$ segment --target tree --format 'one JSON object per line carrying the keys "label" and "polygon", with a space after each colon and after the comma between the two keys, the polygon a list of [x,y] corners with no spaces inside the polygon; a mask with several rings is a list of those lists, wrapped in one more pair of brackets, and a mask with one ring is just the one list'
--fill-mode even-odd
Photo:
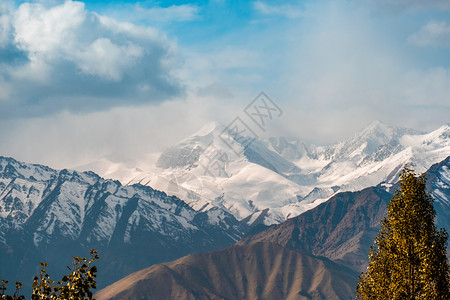
{"label": "tree", "polygon": [[[83,300],[87,299],[92,300],[93,295],[91,289],[96,289],[96,281],[95,281],[97,270],[96,266],[90,265],[98,258],[97,251],[92,250],[90,251],[91,259],[75,257],[71,267],[68,267],[70,274],[63,276],[61,280],[55,286],[54,282],[46,271],[47,263],[40,263],[41,268],[41,272],[39,276],[35,276],[32,286],[33,290],[31,297],[32,300],[61,300],[65,299],[76,300]],[[5,293],[7,281],[2,280],[0,287],[0,299],[13,300],[21,300],[25,299],[23,295],[19,295],[19,292],[22,287],[21,282],[16,282],[16,291],[13,296],[7,295]]]}
{"label": "tree", "polygon": [[357,299],[449,299],[449,265],[446,255],[448,233],[443,229],[437,230],[434,223],[435,211],[433,205],[433,199],[426,191],[426,180],[425,175],[416,175],[413,170],[405,166],[400,176],[400,186],[388,206],[387,216],[381,222],[382,228],[375,239],[374,244],[370,249],[368,270],[360,276],[357,288]]}
{"label": "tree", "polygon": [[12,296],[10,295],[5,295],[6,285],[8,282],[7,280],[3,280],[1,281],[0,290],[0,299],[11,300],[24,300],[24,296],[23,295],[19,295],[20,291],[22,288],[22,284],[19,282],[15,282],[16,286],[16,290],[14,294]]}

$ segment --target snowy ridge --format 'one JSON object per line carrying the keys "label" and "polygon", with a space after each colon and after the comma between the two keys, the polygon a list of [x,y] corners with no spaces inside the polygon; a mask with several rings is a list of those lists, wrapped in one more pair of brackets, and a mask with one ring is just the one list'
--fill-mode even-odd
{"label": "snowy ridge", "polygon": [[[91,172],[79,172],[71,170],[56,171],[42,166],[21,163],[9,158],[0,157],[0,220],[11,223],[14,228],[33,227],[33,240],[36,246],[42,243],[48,243],[55,238],[64,238],[108,245],[113,237],[122,229],[121,237],[124,242],[130,242],[130,238],[138,230],[151,231],[175,240],[184,239],[189,242],[190,234],[203,231],[207,228],[219,231],[230,231],[226,234],[234,240],[240,239],[241,232],[239,228],[231,226],[238,224],[227,212],[219,211],[210,214],[197,212],[180,200],[148,187],[137,185],[122,186],[118,181],[106,180]],[[211,219],[211,223],[205,222],[199,223],[197,219],[203,214],[206,220]]]}
{"label": "snowy ridge", "polygon": [[[418,172],[424,172],[432,165],[441,161],[450,155],[450,128],[447,124],[427,134],[410,129],[391,126],[378,122],[373,122],[369,126],[345,141],[329,146],[319,146],[308,144],[296,139],[276,138],[256,139],[248,143],[248,139],[229,135],[224,126],[218,123],[209,124],[196,133],[164,151],[152,164],[148,161],[115,169],[114,177],[126,184],[141,183],[177,196],[197,211],[207,211],[214,207],[218,207],[232,214],[239,220],[247,220],[250,224],[262,217],[265,224],[279,223],[312,208],[325,201],[338,192],[359,190],[382,183],[391,184],[398,180],[398,174],[404,164],[413,163]],[[210,160],[213,153],[221,153],[217,157],[222,159]],[[110,164],[117,167],[120,162]]]}
{"label": "snowy ridge", "polygon": [[[216,123],[211,125],[163,152],[157,161],[156,168],[151,171],[140,173],[127,184],[138,183],[148,185],[179,197],[196,210],[206,211],[214,207],[219,207],[231,213],[240,220],[267,207],[273,207],[273,203],[278,203],[277,207],[298,203],[298,195],[308,192],[289,178],[292,174],[296,174],[300,171],[295,164],[283,158],[275,152],[268,149],[263,142],[256,140],[245,147],[236,142],[233,148],[226,144],[229,140],[222,138],[225,127]],[[215,154],[224,156],[226,160],[222,165],[220,160],[210,160]],[[285,219],[279,211],[275,216],[272,223],[279,222]],[[242,152],[238,156],[235,151]]]}
{"label": "snowy ridge", "polygon": [[439,164],[433,166],[428,173],[428,180],[431,180],[431,184],[430,182],[428,188],[429,189],[433,198],[443,206],[448,208],[450,212],[450,157]]}
{"label": "snowy ridge", "polygon": [[[447,166],[445,166],[440,173],[439,182],[439,190],[437,187],[434,191],[433,189],[434,198],[443,203],[449,206],[450,206],[450,199],[448,196],[450,193],[450,168]],[[445,189],[446,192],[442,192],[442,189]]]}
{"label": "snowy ridge", "polygon": [[103,287],[134,271],[153,264],[172,260],[189,254],[211,251],[230,246],[240,239],[249,229],[226,210],[220,207],[212,207],[205,211],[196,211],[180,199],[149,187],[137,184],[123,185],[118,181],[106,180],[92,172],[80,172],[72,170],[55,170],[42,166],[22,163],[10,158],[0,157],[0,278],[31,278],[36,272],[35,268],[43,259],[56,269],[56,273],[63,273],[67,262],[67,257],[88,253],[93,248],[99,251],[102,259],[97,264],[100,271],[98,285]]}

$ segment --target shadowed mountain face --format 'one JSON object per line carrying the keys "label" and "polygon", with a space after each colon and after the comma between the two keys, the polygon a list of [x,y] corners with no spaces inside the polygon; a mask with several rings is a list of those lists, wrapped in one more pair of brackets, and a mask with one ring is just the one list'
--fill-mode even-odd
{"label": "shadowed mountain face", "polygon": [[[367,265],[369,249],[376,235],[381,227],[380,222],[386,214],[389,202],[399,184],[393,185],[382,184],[377,187],[372,187],[356,192],[348,192],[337,194],[324,203],[311,210],[304,213],[281,224],[272,226],[266,230],[243,239],[237,243],[242,245],[265,241],[273,242],[291,249],[304,251],[318,256],[322,256],[345,265],[357,271],[364,271]],[[432,166],[427,173],[427,190],[433,196],[436,213],[436,223],[438,228],[444,228],[449,231],[450,223],[450,156],[443,161]]]}
{"label": "shadowed mountain face", "polygon": [[367,262],[367,256],[374,237],[380,228],[380,221],[385,215],[387,206],[392,195],[378,187],[371,187],[359,192],[351,192],[341,193],[333,197],[328,201],[309,211],[297,217],[290,219],[283,223],[269,228],[261,233],[245,238],[237,243],[242,245],[265,241],[270,241],[289,248],[308,252],[314,255],[327,257],[332,260],[339,261],[357,270],[362,270]]}
{"label": "shadowed mountain face", "polygon": [[236,245],[223,250],[205,254],[198,254],[190,255],[170,263],[156,265],[132,274],[98,292],[94,297],[99,300],[114,299],[251,299],[352,299],[356,283],[356,275],[350,271],[328,260],[312,256],[308,254],[290,250],[277,244],[264,242],[247,245]]}
{"label": "shadowed mountain face", "polygon": [[450,229],[450,156],[440,163],[433,165],[427,172],[427,188],[430,193],[435,200],[436,220],[438,226],[446,228],[449,233]]}
{"label": "shadowed mountain face", "polygon": [[[272,299],[350,299],[354,296],[357,274],[366,266],[369,247],[379,229],[380,221],[385,215],[388,202],[392,195],[380,188],[374,187],[358,192],[350,192],[338,194],[327,202],[297,217],[242,240],[236,245],[225,250],[202,255],[192,255],[169,264],[158,265],[133,274],[97,293],[98,299]],[[343,263],[337,264],[317,256],[321,256]],[[344,264],[356,271],[350,271]]]}

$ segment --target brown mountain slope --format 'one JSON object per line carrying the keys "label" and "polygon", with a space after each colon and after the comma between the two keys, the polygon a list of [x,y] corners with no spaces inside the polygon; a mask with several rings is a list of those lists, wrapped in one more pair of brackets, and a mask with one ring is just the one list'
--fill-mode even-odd
{"label": "brown mountain slope", "polygon": [[196,254],[187,256],[173,262],[155,265],[132,274],[98,292],[94,297],[99,300],[116,299],[351,299],[356,285],[356,275],[350,271],[326,259],[318,258],[311,255],[290,250],[277,244],[264,242],[247,245],[233,246],[223,250],[204,254]]}
{"label": "brown mountain slope", "polygon": [[372,187],[356,192],[349,192],[341,193],[315,208],[285,222],[267,229],[255,235],[245,238],[237,243],[242,245],[265,241],[273,242],[292,249],[303,251],[319,256],[323,256],[332,260],[343,263],[355,270],[361,271],[366,267],[368,258],[369,248],[380,227],[380,221],[385,215],[389,201],[392,195],[377,187]]}

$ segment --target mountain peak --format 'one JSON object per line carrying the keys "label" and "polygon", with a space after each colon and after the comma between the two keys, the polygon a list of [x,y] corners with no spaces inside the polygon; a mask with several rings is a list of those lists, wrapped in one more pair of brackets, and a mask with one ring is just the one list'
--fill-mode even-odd
{"label": "mountain peak", "polygon": [[372,144],[377,144],[379,145],[392,143],[392,142],[396,144],[401,137],[405,135],[414,135],[423,134],[423,132],[418,131],[414,129],[410,128],[399,127],[386,124],[377,120],[371,123],[349,140],[353,143],[358,141],[363,143],[368,142]]}
{"label": "mountain peak", "polygon": [[215,136],[217,136],[226,128],[220,122],[210,122],[205,125],[199,130],[190,136],[173,146],[168,148],[161,153],[157,162],[157,166],[164,169],[182,167],[192,167],[198,160],[204,151],[214,140]]}
{"label": "mountain peak", "polygon": [[444,125],[437,129],[436,131],[445,132],[450,132],[450,123],[448,123]]}
{"label": "mountain peak", "polygon": [[372,122],[366,127],[369,128],[377,128],[384,127],[388,127],[390,126],[378,120],[376,120]]}
{"label": "mountain peak", "polygon": [[378,136],[383,135],[388,136],[392,134],[398,128],[394,126],[388,125],[380,121],[377,120],[372,122],[360,132],[359,136],[368,135],[374,135],[374,134]]}
{"label": "mountain peak", "polygon": [[225,128],[225,126],[219,122],[215,121],[205,124],[200,130],[199,130],[192,135],[190,136],[204,136],[208,135],[212,133],[217,133],[222,132]]}

